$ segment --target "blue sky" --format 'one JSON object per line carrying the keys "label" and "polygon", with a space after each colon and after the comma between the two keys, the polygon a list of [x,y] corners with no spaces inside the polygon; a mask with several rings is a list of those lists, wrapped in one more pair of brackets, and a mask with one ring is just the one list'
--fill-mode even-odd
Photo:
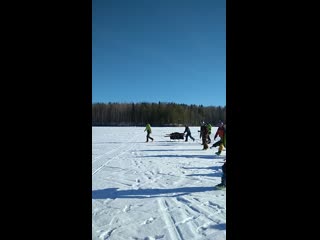
{"label": "blue sky", "polygon": [[226,106],[226,0],[92,0],[92,102],[117,102],[121,103],[156,102],[174,102],[180,104],[192,104],[208,106]]}

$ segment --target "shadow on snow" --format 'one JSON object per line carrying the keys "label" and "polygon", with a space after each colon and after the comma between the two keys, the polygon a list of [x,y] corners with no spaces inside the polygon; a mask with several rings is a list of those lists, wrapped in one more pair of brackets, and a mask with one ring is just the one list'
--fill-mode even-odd
{"label": "shadow on snow", "polygon": [[212,166],[208,167],[180,167],[183,169],[207,169],[216,171],[220,171],[221,170],[221,166]]}
{"label": "shadow on snow", "polygon": [[153,151],[157,152],[168,151],[202,151],[202,149],[152,149],[148,150],[138,150],[141,151]]}
{"label": "shadow on snow", "polygon": [[176,155],[153,155],[143,156],[141,157],[152,158],[200,158],[209,159],[211,160],[215,158],[215,156],[211,155],[180,155],[174,154]]}
{"label": "shadow on snow", "polygon": [[92,199],[104,199],[111,198],[109,199],[124,198],[144,198],[167,197],[175,197],[185,195],[196,192],[214,191],[214,187],[183,187],[185,188],[165,189],[146,189],[118,190],[118,188],[110,188],[97,190],[93,190],[92,193]]}
{"label": "shadow on snow", "polygon": [[216,177],[221,177],[222,175],[222,173],[220,172],[214,172],[216,173],[201,174],[189,174],[185,176],[201,176]]}

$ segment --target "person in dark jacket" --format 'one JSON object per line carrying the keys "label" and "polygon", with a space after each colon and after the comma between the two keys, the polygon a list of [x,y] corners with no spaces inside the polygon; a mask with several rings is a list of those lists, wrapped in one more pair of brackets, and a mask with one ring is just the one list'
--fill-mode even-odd
{"label": "person in dark jacket", "polygon": [[204,124],[206,123],[202,120],[201,122],[200,120],[200,130],[198,132],[200,133],[200,137],[199,135],[200,139],[202,139],[202,126],[206,125]]}
{"label": "person in dark jacket", "polygon": [[202,137],[202,141],[203,149],[201,150],[205,150],[208,149],[208,142],[207,144],[208,136],[208,129],[206,124],[204,123],[202,126],[201,124],[200,135]]}
{"label": "person in dark jacket", "polygon": [[226,188],[226,167],[227,169],[226,164],[226,158],[225,161],[223,165],[222,166],[222,172],[221,183],[215,186],[219,189],[220,188]]}
{"label": "person in dark jacket", "polygon": [[188,141],[188,137],[189,137],[194,141],[196,140],[192,137],[191,132],[189,126],[185,125],[185,129],[184,133],[186,133],[186,134],[185,138],[186,137],[185,141],[187,142]]}

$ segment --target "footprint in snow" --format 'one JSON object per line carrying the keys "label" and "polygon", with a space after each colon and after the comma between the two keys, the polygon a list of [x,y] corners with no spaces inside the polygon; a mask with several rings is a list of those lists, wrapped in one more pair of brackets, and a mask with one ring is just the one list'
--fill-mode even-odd
{"label": "footprint in snow", "polygon": [[149,224],[153,222],[153,221],[156,219],[152,217],[144,221],[141,225]]}
{"label": "footprint in snow", "polygon": [[123,210],[123,212],[129,212],[131,209],[131,205],[127,206],[129,205],[126,205]]}

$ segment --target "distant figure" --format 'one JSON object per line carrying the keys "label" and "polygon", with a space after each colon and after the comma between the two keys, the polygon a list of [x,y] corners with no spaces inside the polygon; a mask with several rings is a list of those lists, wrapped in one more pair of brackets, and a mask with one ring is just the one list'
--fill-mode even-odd
{"label": "distant figure", "polygon": [[202,137],[202,141],[203,149],[201,150],[205,150],[208,149],[207,139],[208,137],[208,130],[207,126],[203,121],[203,123],[200,130],[200,136]]}
{"label": "distant figure", "polygon": [[202,129],[205,124],[206,123],[202,120],[201,122],[200,120],[200,130],[197,132],[200,132],[200,139],[202,139]]}
{"label": "distant figure", "polygon": [[154,140],[150,135],[152,131],[151,132],[151,127],[149,123],[148,124],[147,122],[146,127],[144,131],[147,131],[146,142],[148,142],[149,138],[153,141]]}
{"label": "distant figure", "polygon": [[222,166],[222,173],[223,171],[221,179],[221,183],[215,186],[219,189],[226,188],[226,158],[225,161],[223,165]]}
{"label": "distant figure", "polygon": [[189,126],[185,125],[185,129],[184,133],[188,133],[186,134],[186,138],[185,141],[187,142],[188,141],[188,137],[189,137],[194,141],[196,140],[191,136],[191,132]]}

